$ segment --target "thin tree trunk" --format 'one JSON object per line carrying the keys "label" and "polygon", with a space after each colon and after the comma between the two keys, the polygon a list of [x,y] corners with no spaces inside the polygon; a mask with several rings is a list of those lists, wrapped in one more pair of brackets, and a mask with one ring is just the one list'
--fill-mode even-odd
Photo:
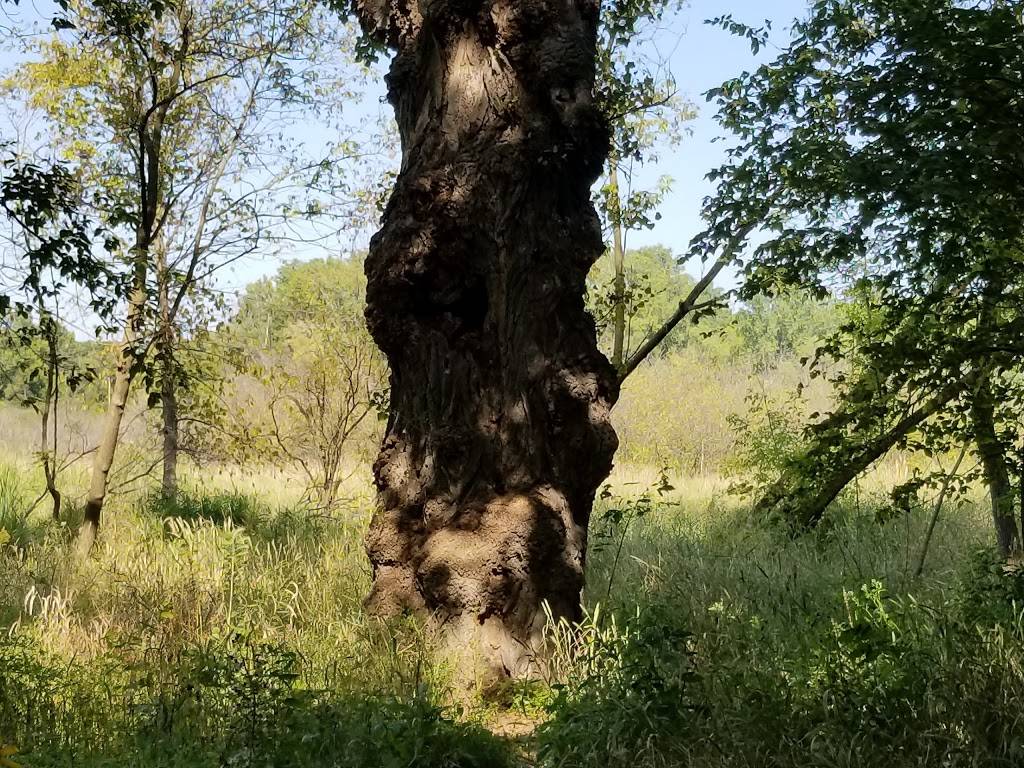
{"label": "thin tree trunk", "polygon": [[170,274],[163,248],[157,246],[157,268],[159,272],[158,303],[160,319],[158,350],[161,374],[162,462],[161,497],[166,500],[174,499],[178,493],[177,477],[179,446],[179,425],[177,387],[177,361],[175,352],[176,332],[170,296]]}
{"label": "thin tree trunk", "polygon": [[1018,470],[1018,493],[1019,515],[1020,530],[1023,535],[1024,533],[1024,467],[1020,467]]}
{"label": "thin tree trunk", "polygon": [[83,523],[79,533],[79,549],[83,555],[91,551],[99,529],[102,511],[106,496],[109,476],[113,463],[119,439],[122,420],[127,403],[133,377],[131,370],[133,358],[125,342],[120,348],[116,370],[103,428],[94,459],[91,482],[86,499]]}
{"label": "thin tree trunk", "polygon": [[[138,145],[132,148],[137,153],[138,213],[134,246],[131,252],[132,278],[126,320],[124,339],[118,349],[114,379],[100,441],[95,454],[91,481],[86,500],[83,523],[79,533],[79,551],[83,554],[90,552],[98,533],[111,470],[119,441],[122,421],[137,368],[145,360],[150,345],[143,337],[151,260],[151,248],[162,227],[164,213],[162,147],[164,122],[181,82],[184,60],[187,54],[189,37],[186,30],[182,46],[167,78],[162,81],[157,71],[149,71],[138,84],[136,94],[141,115],[140,122],[134,127]],[[184,3],[178,10],[183,14],[188,7]],[[144,97],[149,87],[149,101]]]}
{"label": "thin tree trunk", "polygon": [[141,227],[137,235],[134,257],[133,291],[129,304],[124,338],[117,351],[115,373],[101,435],[95,452],[91,479],[84,509],[84,517],[78,538],[79,552],[84,555],[90,553],[99,530],[109,479],[120,437],[121,426],[136,371],[136,364],[142,353],[139,348],[146,301],[146,280],[148,272],[148,239]]}
{"label": "thin tree trunk", "polygon": [[[814,445],[796,465],[765,491],[755,507],[760,514],[785,520],[798,530],[811,529],[819,523],[828,507],[849,484],[876,461],[887,453],[909,433],[939,411],[963,389],[964,381],[949,384],[878,437],[861,446],[858,450],[837,454],[830,452],[836,445],[830,440],[825,442],[824,447]],[[840,410],[826,420],[842,426],[849,415]]]}
{"label": "thin tree trunk", "polygon": [[173,352],[170,353],[169,358],[164,360],[164,376],[161,387],[162,431],[163,444],[162,457],[162,471],[161,494],[164,499],[173,499],[177,496],[178,484],[177,472],[179,451],[179,426],[178,409]]}
{"label": "thin tree trunk", "polygon": [[1020,534],[1014,514],[1014,498],[1007,465],[1005,450],[996,432],[994,416],[994,401],[990,379],[986,376],[979,386],[971,404],[971,413],[975,439],[986,482],[989,488],[997,545],[1004,558],[1020,550]]}
{"label": "thin tree trunk", "polygon": [[945,476],[931,516],[925,538],[923,542],[915,572],[915,578],[920,578],[923,573],[927,556],[937,523],[952,481],[959,471],[968,450],[969,443],[965,441],[951,471]]}
{"label": "thin tree trunk", "polygon": [[612,212],[614,278],[613,347],[612,363],[616,370],[621,372],[625,363],[626,296],[625,259],[621,213],[621,203],[617,164],[612,161],[609,171],[609,182]]}
{"label": "thin tree trunk", "polygon": [[601,171],[608,148],[608,129],[592,101],[598,4],[595,0],[541,0],[487,5],[356,1],[365,29],[397,51],[387,81],[404,149],[401,172],[367,259],[367,318],[370,331],[392,366],[390,413],[384,442],[374,468],[380,503],[366,540],[374,577],[368,608],[387,615],[409,610],[426,615],[460,653],[475,653],[492,674],[520,676],[534,672],[548,606],[553,617],[579,618],[588,525],[596,489],[608,474],[617,442],[609,414],[618,392],[616,371],[597,349],[595,327],[583,304],[586,273],[603,251],[600,222],[591,201],[590,187]]}
{"label": "thin tree trunk", "polygon": [[[57,466],[56,455],[57,427],[59,396],[59,354],[56,322],[51,317],[40,321],[45,327],[48,354],[47,365],[47,380],[44,406],[41,415],[40,452],[46,487],[52,501],[52,518],[56,521],[60,519],[62,503],[62,496],[56,485]],[[50,442],[51,419],[52,417],[53,446],[51,451]]]}

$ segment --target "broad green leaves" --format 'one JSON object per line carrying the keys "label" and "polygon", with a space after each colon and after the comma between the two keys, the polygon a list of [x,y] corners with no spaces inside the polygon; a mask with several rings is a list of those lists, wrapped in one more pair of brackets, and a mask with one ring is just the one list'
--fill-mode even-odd
{"label": "broad green leaves", "polygon": [[[849,361],[836,380],[847,396],[838,413],[815,430],[816,449],[796,460],[791,475],[816,488],[822,476],[895,437],[894,445],[940,450],[964,431],[965,398],[977,371],[993,371],[998,379],[1015,378],[1024,318],[1017,310],[1024,287],[1024,157],[1019,148],[1024,109],[1024,29],[1020,2],[961,3],[943,0],[820,0],[794,29],[792,41],[773,61],[723,84],[707,96],[719,106],[719,121],[737,137],[726,164],[711,174],[720,187],[704,212],[710,224],[697,243],[710,250],[754,223],[766,234],[745,265],[747,297],[791,286],[847,298],[855,309],[840,333],[819,351],[816,361],[839,358]],[[959,388],[938,413],[912,428],[925,430],[922,438],[892,434],[915,409],[957,381]],[[717,22],[761,46],[763,33],[723,17]]]}

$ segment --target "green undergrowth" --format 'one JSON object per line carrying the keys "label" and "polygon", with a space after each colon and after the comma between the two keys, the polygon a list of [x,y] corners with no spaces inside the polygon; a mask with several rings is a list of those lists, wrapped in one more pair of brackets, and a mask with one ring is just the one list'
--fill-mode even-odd
{"label": "green undergrowth", "polygon": [[[511,685],[499,699],[482,700],[454,687],[455,671],[435,661],[423,629],[411,618],[384,623],[366,618],[360,606],[370,581],[361,539],[368,510],[353,509],[327,514],[249,494],[190,487],[173,502],[145,495],[115,501],[95,555],[84,562],[72,557],[73,504],[63,522],[51,521],[44,508],[23,515],[30,484],[0,470],[0,744],[19,748],[12,759],[24,766],[512,766],[845,766],[1018,766],[1024,764],[1024,575],[987,554],[987,521],[971,507],[950,510],[941,522],[921,579],[914,575],[926,515],[916,512],[878,524],[871,510],[843,509],[816,535],[795,540],[751,522],[743,508],[706,487],[656,480],[647,493],[618,488],[604,495],[594,516],[586,621],[550,629],[551,657],[547,680]],[[534,726],[512,737],[500,725],[511,717]]]}

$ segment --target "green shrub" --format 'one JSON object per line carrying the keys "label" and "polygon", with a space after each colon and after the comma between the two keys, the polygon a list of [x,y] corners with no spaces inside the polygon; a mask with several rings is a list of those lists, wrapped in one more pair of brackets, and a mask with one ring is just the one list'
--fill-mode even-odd
{"label": "green shrub", "polygon": [[306,688],[299,656],[284,646],[237,633],[161,660],[113,656],[70,665],[44,653],[25,637],[0,646],[0,741],[20,745],[26,765],[145,766],[284,766],[348,768],[486,768],[512,765],[512,755],[505,745],[478,725],[450,720],[422,689],[410,698]]}
{"label": "green shrub", "polygon": [[218,526],[229,524],[236,526],[250,526],[259,523],[265,514],[256,500],[249,496],[239,493],[226,492],[213,494],[181,490],[172,498],[167,498],[156,492],[147,497],[146,506],[151,515],[161,518],[179,518],[189,521],[206,520]]}
{"label": "green shrub", "polygon": [[1020,564],[1009,564],[992,549],[978,550],[971,556],[960,572],[957,592],[965,623],[985,627],[999,625],[1009,628],[1018,628],[1024,625],[1024,567]]}
{"label": "green shrub", "polygon": [[690,634],[673,623],[667,613],[653,609],[640,611],[620,628],[613,620],[602,625],[599,616],[570,631],[576,649],[567,681],[556,688],[556,696],[547,707],[550,719],[539,728],[538,763],[543,766],[647,766],[671,764],[700,711],[692,699],[690,685],[695,675]]}
{"label": "green shrub", "polygon": [[19,472],[12,466],[0,464],[0,546],[10,543],[19,546],[23,546],[33,539],[34,531],[29,519],[29,510],[32,502],[28,497],[28,492],[21,480]]}

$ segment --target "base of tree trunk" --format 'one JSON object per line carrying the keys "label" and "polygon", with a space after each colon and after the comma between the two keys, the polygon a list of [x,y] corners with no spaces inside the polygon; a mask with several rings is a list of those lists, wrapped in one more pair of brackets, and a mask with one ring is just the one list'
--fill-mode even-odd
{"label": "base of tree trunk", "polygon": [[479,662],[466,667],[500,676],[524,677],[538,670],[546,618],[579,618],[588,525],[596,490],[609,473],[617,443],[609,412],[618,394],[618,374],[597,348],[595,325],[584,304],[587,273],[605,248],[590,192],[607,156],[609,140],[605,119],[593,98],[599,4],[594,0],[547,0],[486,4],[373,2],[356,0],[365,30],[395,51],[387,83],[403,147],[402,169],[366,259],[368,328],[392,370],[387,433],[374,469],[380,504],[366,542],[375,580],[367,607],[386,616],[408,611],[426,616],[450,649]]}
{"label": "base of tree trunk", "polygon": [[387,562],[379,566],[367,607],[379,615],[394,615],[411,610],[427,615],[446,647],[475,657],[483,672],[500,677],[531,677],[542,668],[544,629],[549,617],[578,620],[585,559],[586,530],[574,520],[565,498],[554,489],[541,487],[526,493],[498,497],[463,509],[455,523],[432,530],[429,523],[411,528],[395,513],[382,512],[375,518],[368,540],[369,549]]}
{"label": "base of tree trunk", "polygon": [[79,529],[77,534],[76,545],[79,555],[85,557],[90,554],[98,536],[99,524],[97,520],[91,520],[87,517],[83,522]]}

